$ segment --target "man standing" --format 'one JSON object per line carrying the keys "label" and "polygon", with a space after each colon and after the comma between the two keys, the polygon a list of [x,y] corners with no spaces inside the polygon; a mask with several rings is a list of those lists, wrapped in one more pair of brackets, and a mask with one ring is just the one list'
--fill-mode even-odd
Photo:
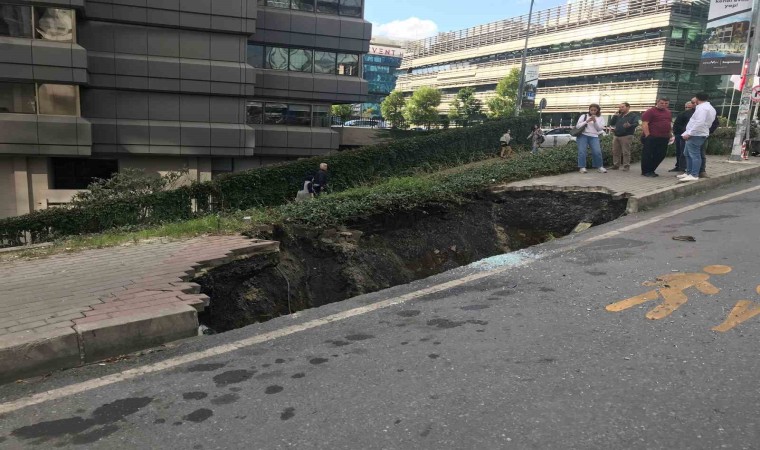
{"label": "man standing", "polygon": [[630,150],[634,133],[639,124],[639,119],[636,114],[630,112],[630,103],[624,102],[619,105],[618,113],[613,116],[610,121],[610,125],[614,127],[614,134],[612,148],[613,161],[612,170],[618,170],[622,162],[622,171],[628,171],[630,166],[631,154]]}
{"label": "man standing", "polygon": [[320,163],[319,169],[316,175],[312,186],[315,197],[319,197],[326,189],[328,184],[328,172],[327,174],[328,166],[326,163]]}
{"label": "man standing", "polygon": [[677,115],[673,125],[673,132],[675,137],[676,155],[676,164],[674,168],[668,171],[683,173],[686,171],[686,158],[684,152],[685,142],[681,136],[685,131],[688,123],[694,113],[694,108],[695,104],[691,101],[685,103],[685,110]]}
{"label": "man standing", "polygon": [[665,97],[657,99],[656,106],[647,110],[642,116],[643,143],[642,160],[642,176],[655,177],[660,176],[654,172],[665,158],[667,147],[672,136],[672,115],[668,108],[669,106],[669,99]]}
{"label": "man standing", "polygon": [[687,173],[678,176],[680,182],[687,182],[694,181],[699,179],[699,172],[702,166],[702,147],[709,135],[709,130],[716,116],[716,112],[709,102],[707,94],[700,93],[695,96],[696,104],[695,111],[687,125],[686,130],[682,135],[683,139],[686,141],[685,152],[687,163]]}

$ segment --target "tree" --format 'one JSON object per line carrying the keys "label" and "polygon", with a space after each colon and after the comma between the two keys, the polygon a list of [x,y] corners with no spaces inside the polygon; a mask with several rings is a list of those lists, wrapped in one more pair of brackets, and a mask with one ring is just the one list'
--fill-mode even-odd
{"label": "tree", "polygon": [[505,118],[514,115],[516,101],[519,85],[520,73],[518,69],[513,69],[510,73],[499,81],[496,88],[496,95],[488,100],[487,104],[489,111],[489,117],[496,118]]}
{"label": "tree", "polygon": [[372,119],[375,115],[377,110],[373,107],[368,107],[363,111],[362,116],[363,119]]}
{"label": "tree", "polygon": [[331,110],[332,115],[341,119],[341,124],[348,120],[350,118],[353,111],[352,105],[348,104],[339,104],[337,105],[332,105]]}
{"label": "tree", "polygon": [[425,124],[429,130],[431,122],[437,122],[439,117],[437,109],[441,101],[441,92],[434,88],[426,86],[417,89],[407,103],[404,113],[404,116],[408,122],[419,124]]}
{"label": "tree", "polygon": [[403,122],[404,116],[404,112],[406,101],[401,91],[393,90],[384,100],[381,105],[381,113],[384,119],[390,122],[393,127],[397,127]]}
{"label": "tree", "polygon": [[88,186],[88,190],[75,194],[72,200],[73,205],[83,205],[105,201],[125,199],[130,199],[159,192],[164,190],[176,188],[179,181],[189,173],[188,169],[183,169],[179,171],[169,172],[163,175],[148,174],[142,169],[126,168],[107,179],[95,179]]}
{"label": "tree", "polygon": [[476,120],[481,116],[482,106],[482,102],[474,96],[476,90],[472,87],[465,87],[460,90],[454,100],[451,102],[448,116],[452,120],[460,123],[466,127],[471,121]]}

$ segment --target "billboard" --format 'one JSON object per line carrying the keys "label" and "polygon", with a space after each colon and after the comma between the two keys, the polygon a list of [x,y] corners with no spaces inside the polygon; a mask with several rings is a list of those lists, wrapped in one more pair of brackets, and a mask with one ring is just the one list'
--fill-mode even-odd
{"label": "billboard", "polygon": [[525,70],[524,87],[522,103],[522,109],[531,109],[535,108],[535,103],[538,83],[539,75],[539,66],[526,66]]}
{"label": "billboard", "polygon": [[403,58],[404,54],[404,49],[400,48],[377,45],[371,44],[369,48],[368,54],[386,56],[398,58]]}
{"label": "billboard", "polygon": [[710,7],[708,15],[708,22],[706,28],[706,37],[699,68],[699,74],[710,75],[730,75],[741,74],[747,42],[749,37],[752,14],[752,0],[710,0]]}

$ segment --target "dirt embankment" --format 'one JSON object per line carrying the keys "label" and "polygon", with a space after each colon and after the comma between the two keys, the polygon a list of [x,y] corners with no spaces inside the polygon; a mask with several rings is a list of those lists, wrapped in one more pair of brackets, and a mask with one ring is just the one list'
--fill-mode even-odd
{"label": "dirt embankment", "polygon": [[597,225],[616,219],[624,213],[627,202],[602,193],[526,191],[525,192],[487,193],[460,205],[438,204],[400,214],[380,214],[355,220],[342,229],[322,232],[293,228],[275,230],[271,237],[281,242],[280,253],[249,258],[214,269],[196,280],[211,298],[211,304],[201,319],[209,327],[218,331],[225,331],[311,307],[319,306],[423,278],[491,256],[525,248],[570,233],[581,221]]}

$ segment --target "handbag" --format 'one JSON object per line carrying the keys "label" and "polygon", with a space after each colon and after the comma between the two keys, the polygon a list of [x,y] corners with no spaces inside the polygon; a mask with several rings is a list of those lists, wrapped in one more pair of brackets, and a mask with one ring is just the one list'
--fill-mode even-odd
{"label": "handbag", "polygon": [[[571,136],[576,137],[580,136],[588,125],[589,124],[585,123],[579,127],[573,128],[569,133]],[[587,117],[587,115],[584,116]]]}

